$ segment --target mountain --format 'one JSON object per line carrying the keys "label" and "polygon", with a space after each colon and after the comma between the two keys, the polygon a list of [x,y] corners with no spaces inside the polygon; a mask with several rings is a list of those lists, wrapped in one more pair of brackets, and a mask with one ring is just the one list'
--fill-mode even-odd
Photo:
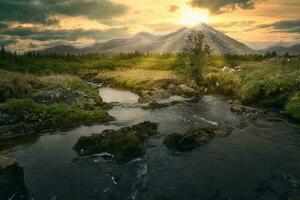
{"label": "mountain", "polygon": [[280,55],[282,55],[288,53],[292,55],[300,55],[300,44],[296,44],[291,46],[286,47],[279,45],[272,46],[268,48],[262,50],[260,51],[264,53],[271,52],[275,52]]}
{"label": "mountain", "polygon": [[237,41],[233,39],[205,24],[201,23],[194,27],[190,28],[183,28],[171,33],[163,35],[156,35],[144,32],[138,33],[132,37],[126,38],[113,39],[105,42],[101,42],[81,49],[77,49],[73,47],[67,46],[57,46],[43,50],[42,53],[73,54],[86,54],[93,53],[109,55],[113,55],[121,53],[132,53],[136,51],[143,53],[149,52],[153,53],[164,54],[169,53],[173,54],[181,52],[185,44],[186,36],[195,31],[199,31],[203,32],[206,37],[206,42],[211,48],[214,54],[253,54],[256,52],[244,44]]}
{"label": "mountain", "polygon": [[79,54],[81,53],[81,49],[76,48],[72,46],[64,45],[58,45],[53,47],[52,47],[42,50],[37,53],[42,54],[52,54],[65,55],[69,54],[74,55]]}

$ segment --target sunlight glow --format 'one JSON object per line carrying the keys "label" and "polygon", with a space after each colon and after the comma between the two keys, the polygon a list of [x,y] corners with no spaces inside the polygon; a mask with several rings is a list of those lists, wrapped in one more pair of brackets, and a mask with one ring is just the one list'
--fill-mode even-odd
{"label": "sunlight glow", "polygon": [[209,22],[209,18],[208,13],[204,10],[200,10],[187,9],[183,10],[181,17],[179,20],[179,23],[185,25],[195,25],[202,22],[207,23]]}

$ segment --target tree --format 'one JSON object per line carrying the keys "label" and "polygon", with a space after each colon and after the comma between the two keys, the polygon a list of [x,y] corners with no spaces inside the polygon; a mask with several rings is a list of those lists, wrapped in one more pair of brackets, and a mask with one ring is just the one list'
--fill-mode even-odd
{"label": "tree", "polygon": [[179,57],[179,62],[176,67],[177,71],[189,78],[193,80],[198,84],[200,84],[203,80],[203,69],[209,65],[210,61],[211,50],[210,48],[205,41],[205,36],[202,32],[198,31],[193,31],[192,33],[187,36],[184,48],[182,53]]}

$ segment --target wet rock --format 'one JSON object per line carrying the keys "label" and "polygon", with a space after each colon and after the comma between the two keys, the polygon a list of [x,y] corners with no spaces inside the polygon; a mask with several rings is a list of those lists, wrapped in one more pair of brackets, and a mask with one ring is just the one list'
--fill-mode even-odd
{"label": "wet rock", "polygon": [[25,189],[24,182],[24,177],[23,168],[19,166],[19,165],[15,159],[11,159],[4,156],[0,155],[0,188],[1,190],[0,195],[0,199],[8,199],[12,196],[17,193],[22,189],[23,190]]}
{"label": "wet rock", "polygon": [[232,105],[230,109],[231,109],[231,111],[239,114],[243,113],[243,107],[239,105]]}
{"label": "wet rock", "polygon": [[259,109],[246,106],[243,105],[238,102],[235,101],[232,105],[230,109],[231,109],[232,112],[240,114],[243,114],[250,118],[254,118],[258,116],[262,115],[263,111],[259,110]]}
{"label": "wet rock", "polygon": [[220,127],[215,127],[211,128],[212,132],[217,136],[223,137],[227,137],[231,134],[232,130],[231,128],[224,126],[218,126]]}
{"label": "wet rock", "polygon": [[187,96],[197,96],[198,94],[198,92],[194,89],[190,87],[186,86],[188,85],[183,84],[178,87],[180,88],[182,93]]}
{"label": "wet rock", "polygon": [[175,105],[180,103],[180,101],[173,101],[169,103],[164,103],[152,102],[148,103],[148,105],[147,106],[143,106],[142,109],[146,110],[150,110],[148,109],[152,110],[156,109],[165,108],[170,106]]}
{"label": "wet rock", "polygon": [[84,136],[80,138],[74,148],[79,156],[83,156],[101,153],[106,152],[114,155],[114,159],[119,162],[125,162],[144,155],[146,151],[143,142],[144,141],[153,135],[157,133],[157,124],[149,122],[145,122],[138,124],[131,127],[126,127],[119,130],[105,130],[100,134],[96,134],[89,136]]}
{"label": "wet rock", "polygon": [[168,98],[170,97],[170,93],[166,90],[165,89],[161,89],[155,88],[154,90],[150,91],[142,91],[140,95],[139,102],[154,102],[159,100]]}
{"label": "wet rock", "polygon": [[192,150],[198,147],[200,147],[208,143],[216,136],[226,137],[230,135],[231,131],[232,130],[227,127],[223,127],[219,126],[221,127],[212,127],[197,129],[193,129],[184,134],[174,133],[170,135],[169,134],[163,142],[168,148],[179,151],[187,151]]}

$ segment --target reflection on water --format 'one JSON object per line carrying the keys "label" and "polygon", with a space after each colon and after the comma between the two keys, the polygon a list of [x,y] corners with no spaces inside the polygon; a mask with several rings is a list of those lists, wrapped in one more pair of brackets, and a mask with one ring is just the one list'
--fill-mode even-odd
{"label": "reflection on water", "polygon": [[[198,102],[194,103],[183,102],[169,107],[155,110],[143,110],[138,107],[130,107],[127,100],[124,106],[117,106],[108,112],[117,119],[109,125],[83,126],[71,131],[42,136],[33,144],[9,150],[9,156],[16,157],[24,168],[26,185],[29,190],[29,196],[35,199],[43,200],[56,199],[105,199],[113,200],[128,199],[170,199],[174,200],[225,199],[269,200],[284,199],[291,193],[297,195],[300,187],[300,126],[277,116],[268,116],[251,123],[245,129],[239,129],[243,117],[230,112],[230,106],[227,102],[211,96],[207,96]],[[124,165],[118,165],[112,160],[105,160],[100,155],[75,160],[76,155],[72,148],[80,136],[100,132],[106,129],[115,129],[140,122],[146,120],[159,123],[160,134],[146,141],[147,154],[142,158],[137,159]],[[215,123],[231,125],[234,129],[233,134],[227,138],[217,138],[205,146],[190,152],[180,153],[169,150],[161,143],[166,134],[186,131],[193,127],[201,127],[208,126]],[[110,90],[110,100],[115,95]],[[126,93],[124,99],[132,99]],[[109,99],[104,95],[102,99]]]}
{"label": "reflection on water", "polygon": [[107,87],[104,87],[99,89],[100,96],[101,96],[104,102],[109,103],[115,102],[127,104],[133,104],[138,102],[138,100],[139,96],[133,93],[132,92],[119,90]]}

